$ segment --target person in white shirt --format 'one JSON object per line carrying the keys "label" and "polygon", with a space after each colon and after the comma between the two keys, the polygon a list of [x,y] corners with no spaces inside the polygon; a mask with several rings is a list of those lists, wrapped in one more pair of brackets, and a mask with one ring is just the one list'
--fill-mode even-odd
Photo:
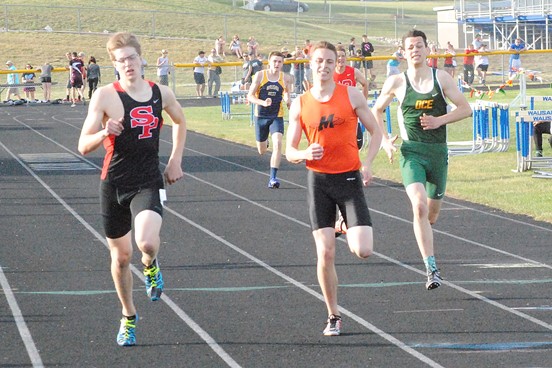
{"label": "person in white shirt", "polygon": [[159,84],[166,85],[168,86],[168,79],[170,64],[169,66],[168,51],[164,49],[161,51],[161,55],[157,60],[157,75],[159,80]]}
{"label": "person in white shirt", "polygon": [[205,87],[205,69],[204,65],[209,62],[205,55],[205,51],[199,51],[193,62],[200,65],[194,66],[194,80],[196,84],[196,92],[198,98],[202,98],[204,93]]}

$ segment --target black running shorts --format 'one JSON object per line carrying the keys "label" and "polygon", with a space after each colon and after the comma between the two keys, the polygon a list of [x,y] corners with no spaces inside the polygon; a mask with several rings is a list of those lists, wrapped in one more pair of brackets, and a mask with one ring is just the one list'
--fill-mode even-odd
{"label": "black running shorts", "polygon": [[101,211],[106,238],[116,239],[126,235],[132,228],[132,223],[137,214],[145,210],[151,210],[162,216],[163,212],[159,194],[159,190],[163,186],[155,185],[146,188],[130,189],[125,189],[119,188],[106,181],[101,181],[100,186],[100,197]]}
{"label": "black running shorts", "polygon": [[309,170],[307,180],[307,187],[308,195],[307,199],[312,231],[328,227],[334,228],[336,219],[336,206],[338,207],[343,216],[348,227],[363,226],[372,226],[370,214],[365,198],[363,189],[362,176],[360,172],[356,171],[337,174],[328,174],[320,173]]}

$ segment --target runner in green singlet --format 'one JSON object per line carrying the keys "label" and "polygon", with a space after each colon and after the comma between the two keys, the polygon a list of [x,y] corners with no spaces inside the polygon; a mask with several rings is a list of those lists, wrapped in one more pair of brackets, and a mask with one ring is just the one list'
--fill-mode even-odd
{"label": "runner in green singlet", "polygon": [[[404,55],[407,61],[408,67],[405,73],[391,76],[385,82],[374,107],[373,112],[381,128],[385,129],[383,119],[385,110],[395,97],[399,100],[400,108],[398,114],[400,136],[402,140],[400,164],[404,187],[412,205],[414,233],[427,271],[426,289],[431,290],[440,286],[442,279],[435,261],[432,226],[438,218],[446,187],[448,160],[446,125],[470,117],[472,110],[467,100],[457,87],[455,82],[449,74],[442,70],[434,70],[427,65],[426,59],[430,52],[425,34],[418,30],[412,30],[403,37]],[[394,144],[397,136],[389,139],[384,136],[382,146],[388,148]],[[455,108],[448,111],[446,99],[450,100]]]}

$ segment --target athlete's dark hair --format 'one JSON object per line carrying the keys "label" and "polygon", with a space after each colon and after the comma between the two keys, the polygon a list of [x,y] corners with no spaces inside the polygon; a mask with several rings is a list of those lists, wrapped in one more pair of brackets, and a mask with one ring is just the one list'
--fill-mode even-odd
{"label": "athlete's dark hair", "polygon": [[427,39],[425,33],[416,29],[413,29],[409,31],[402,37],[402,44],[404,48],[404,42],[406,38],[419,37],[421,37],[423,40],[426,47],[428,46]]}
{"label": "athlete's dark hair", "polygon": [[311,54],[313,53],[318,49],[327,49],[331,51],[335,54],[336,60],[337,58],[337,51],[335,46],[331,43],[327,41],[319,41],[312,49]]}
{"label": "athlete's dark hair", "polygon": [[114,50],[123,48],[124,47],[134,47],[137,54],[141,56],[141,46],[137,38],[134,34],[123,32],[119,32],[110,37],[106,45],[107,51],[112,61],[116,60],[115,59],[113,53]]}

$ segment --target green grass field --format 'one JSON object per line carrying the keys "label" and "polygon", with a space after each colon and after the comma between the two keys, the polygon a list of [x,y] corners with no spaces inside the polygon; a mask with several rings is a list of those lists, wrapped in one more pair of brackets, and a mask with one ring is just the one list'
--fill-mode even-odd
{"label": "green grass field", "polygon": [[[98,58],[100,66],[109,66],[105,46],[108,35],[101,32],[130,31],[139,34],[143,47],[143,55],[150,65],[154,63],[161,48],[169,49],[171,62],[190,63],[199,49],[209,50],[219,35],[231,36],[237,32],[245,39],[252,34],[259,40],[263,54],[285,46],[291,47],[307,38],[314,40],[324,39],[346,43],[353,35],[360,43],[360,36],[366,31],[376,46],[376,55],[390,55],[394,49],[393,41],[414,25],[427,32],[430,39],[435,35],[435,14],[432,9],[437,6],[452,5],[453,1],[341,1],[307,0],[311,11],[297,17],[288,13],[273,13],[267,14],[241,9],[242,0],[168,0],[161,2],[149,2],[122,0],[115,5],[111,1],[97,0],[90,9],[88,1],[49,1],[47,6],[37,0],[30,0],[20,7],[4,7],[3,22],[10,29],[25,29],[33,31],[1,32],[0,45],[3,58],[12,60],[20,68],[26,63],[38,66],[47,60],[57,67],[65,66],[64,54],[68,51],[83,51]],[[511,172],[516,166],[515,142],[512,136],[509,152],[452,157],[450,161],[449,181],[447,195],[491,206],[513,213],[524,214],[536,219],[552,223],[552,197],[550,193],[550,181],[531,178],[531,172],[517,173]],[[220,107],[199,107],[186,109],[189,129],[230,140],[254,146],[254,133],[246,117],[222,121]],[[374,164],[374,174],[378,177],[399,182],[400,176],[397,163],[390,165],[381,153]],[[523,55],[525,67],[537,69],[545,79],[549,79],[550,62],[548,55]],[[496,73],[487,79],[495,86],[503,82],[502,72],[508,57],[494,55],[490,58],[491,70]],[[450,141],[471,139],[471,120],[450,125]],[[498,102],[511,102],[518,94],[517,89],[510,89],[503,95],[498,94],[492,98]],[[193,82],[189,69],[178,70],[178,86]],[[223,81],[229,83],[239,76],[239,70],[227,67],[223,74]],[[375,61],[375,72],[378,76],[376,82],[381,83],[385,72],[385,61]],[[551,88],[528,89],[528,95],[552,95]],[[147,69],[147,77],[155,80],[155,69]],[[56,31],[52,33],[40,31],[48,24]],[[3,5],[22,4],[16,0],[4,0]],[[103,83],[109,83],[114,76],[104,74]],[[235,109],[248,111],[248,107],[236,105]],[[65,90],[59,88],[56,93],[61,98]],[[545,146],[545,154],[551,154],[552,149]],[[53,6],[72,6],[61,9]],[[237,61],[229,56],[228,61]]]}
{"label": "green grass field", "polygon": [[[520,173],[511,171],[517,167],[513,118],[511,126],[512,135],[508,152],[489,153],[461,156],[453,156],[450,160],[447,196],[470,201],[501,209],[507,212],[527,215],[541,221],[552,222],[552,202],[550,192],[551,180],[531,178],[532,171]],[[250,124],[248,116],[237,116],[230,120],[222,120],[220,107],[198,107],[185,110],[190,129],[195,131],[252,146],[255,145],[254,131]],[[382,151],[375,160],[373,170],[375,177],[401,182],[397,156],[394,164],[390,165]],[[472,127],[471,118],[449,126],[449,141],[462,141],[472,139]],[[511,89],[503,96],[496,96],[493,100],[506,103],[516,96],[517,91]],[[250,111],[248,105],[232,105],[232,111],[246,114]],[[531,95],[552,95],[549,88],[529,90]],[[392,104],[392,127],[394,134],[397,130],[394,108]],[[552,154],[552,149],[544,144],[545,153]],[[541,105],[536,108],[547,108]]]}

